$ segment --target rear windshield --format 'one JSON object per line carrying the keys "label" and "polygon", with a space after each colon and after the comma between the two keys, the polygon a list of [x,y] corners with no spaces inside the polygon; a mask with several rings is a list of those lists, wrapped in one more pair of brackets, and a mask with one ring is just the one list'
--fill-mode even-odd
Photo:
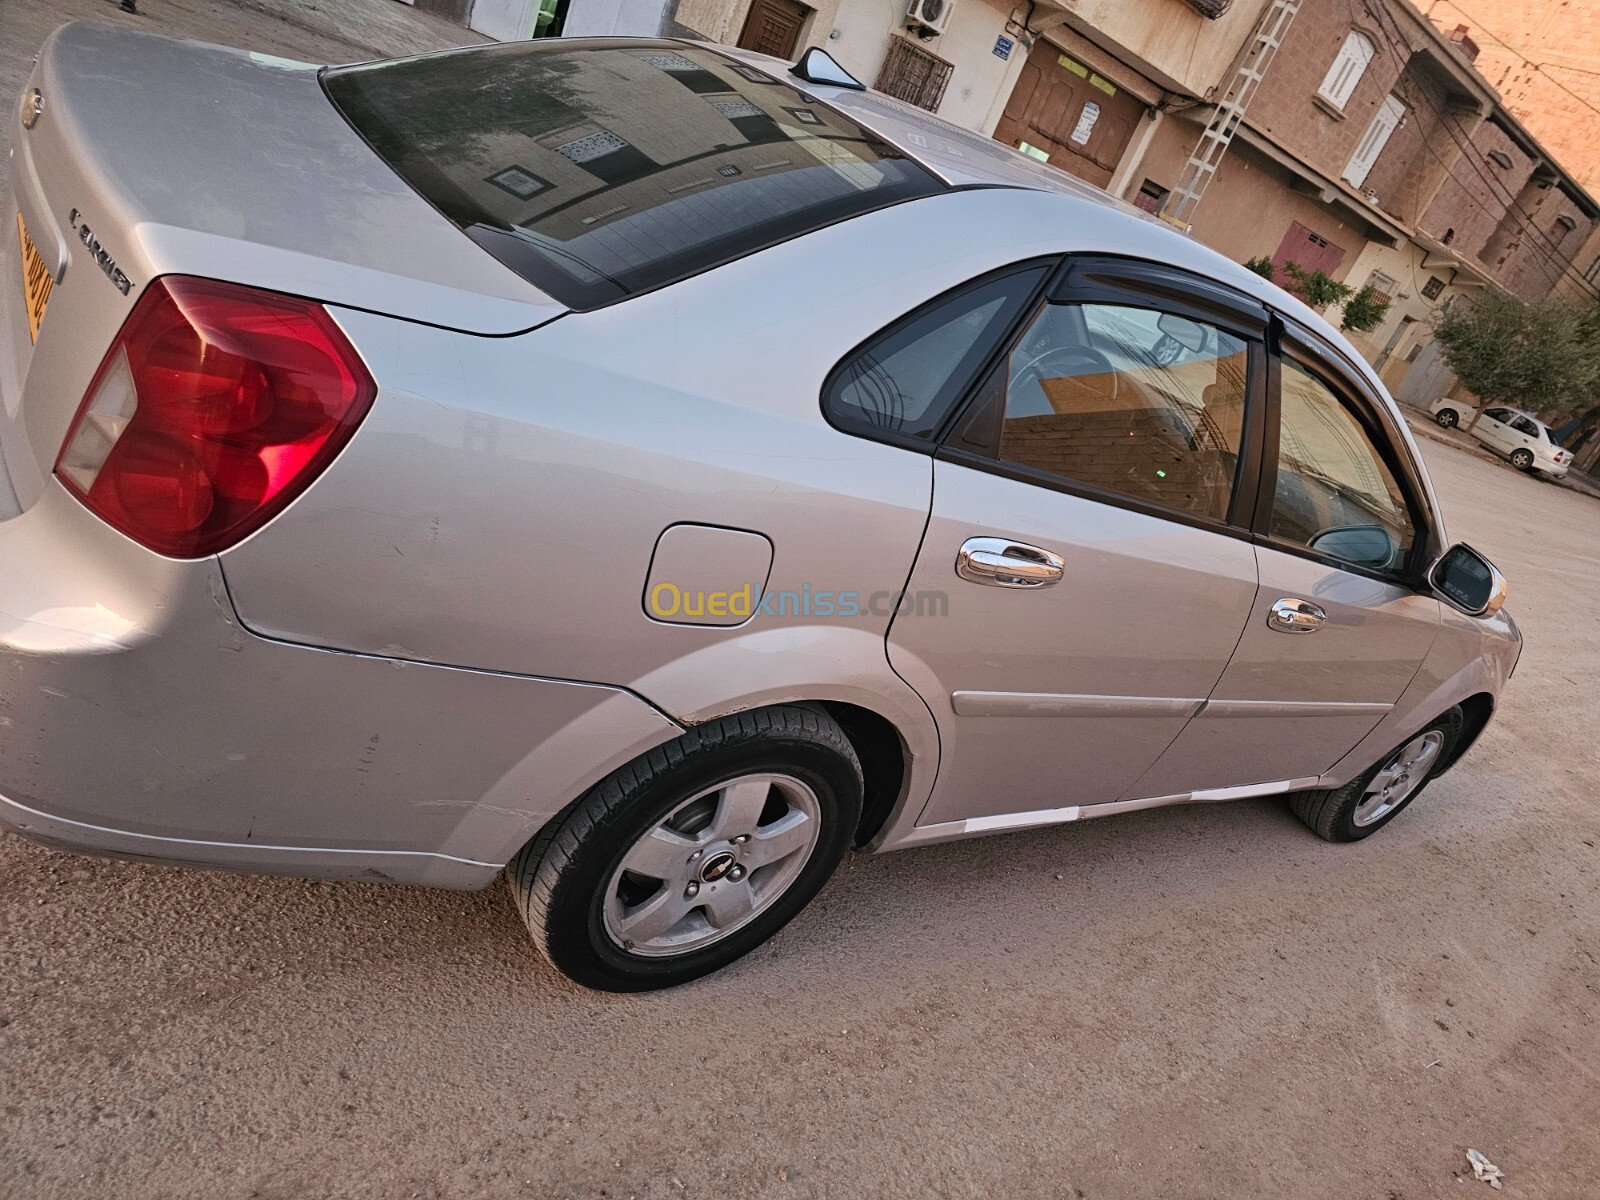
{"label": "rear windshield", "polygon": [[703,48],[663,41],[595,39],[516,43],[324,71],[324,87],[335,105],[387,163],[476,242],[525,278],[571,308],[591,308],[686,276],[829,223],[947,187],[927,171],[859,126],[766,72]]}

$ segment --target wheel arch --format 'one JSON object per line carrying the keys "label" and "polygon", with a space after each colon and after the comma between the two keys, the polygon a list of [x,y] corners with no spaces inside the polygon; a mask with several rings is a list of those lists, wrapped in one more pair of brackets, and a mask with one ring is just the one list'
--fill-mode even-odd
{"label": "wheel arch", "polygon": [[1462,729],[1448,755],[1435,771],[1435,776],[1441,775],[1452,767],[1467,751],[1486,727],[1494,712],[1496,699],[1490,692],[1479,692],[1458,702],[1464,717]]}
{"label": "wheel arch", "polygon": [[855,846],[865,846],[883,830],[904,796],[910,774],[910,750],[905,738],[890,720],[873,710],[856,704],[839,701],[819,701],[819,705],[836,721],[854,746],[863,771],[864,789],[862,813],[854,838]]}

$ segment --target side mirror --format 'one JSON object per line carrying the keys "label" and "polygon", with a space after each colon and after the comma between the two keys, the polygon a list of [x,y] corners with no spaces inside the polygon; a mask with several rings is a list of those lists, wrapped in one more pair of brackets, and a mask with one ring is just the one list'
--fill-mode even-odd
{"label": "side mirror", "polygon": [[1395,539],[1388,529],[1380,525],[1373,524],[1327,529],[1316,534],[1308,543],[1310,548],[1345,562],[1377,569],[1386,569],[1393,565],[1397,549]]}
{"label": "side mirror", "polygon": [[1453,546],[1435,563],[1429,574],[1429,581],[1438,595],[1468,615],[1486,617],[1494,615],[1503,606],[1507,591],[1507,583],[1504,577],[1485,557],[1464,543]]}
{"label": "side mirror", "polygon": [[806,51],[790,71],[795,77],[808,82],[865,91],[865,85],[851,75],[830,55],[819,47],[812,47]]}

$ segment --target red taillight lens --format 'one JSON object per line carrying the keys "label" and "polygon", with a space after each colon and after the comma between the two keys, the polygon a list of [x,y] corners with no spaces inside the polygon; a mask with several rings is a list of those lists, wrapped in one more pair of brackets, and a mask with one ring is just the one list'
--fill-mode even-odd
{"label": "red taillight lens", "polygon": [[288,505],[338,453],[371,406],[377,387],[353,348],[323,308],[314,302],[214,281],[167,276],[148,285],[105,358],[66,437],[55,470],[64,485],[101,518],[145,546],[169,557],[192,558],[213,554],[244,539]]}

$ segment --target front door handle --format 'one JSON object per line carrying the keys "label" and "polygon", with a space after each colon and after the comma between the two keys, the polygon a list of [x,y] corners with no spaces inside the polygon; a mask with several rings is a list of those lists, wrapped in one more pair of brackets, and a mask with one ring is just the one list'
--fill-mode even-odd
{"label": "front door handle", "polygon": [[1267,620],[1270,627],[1281,632],[1294,634],[1315,632],[1325,624],[1327,616],[1323,609],[1309,602],[1295,598],[1281,598],[1272,605]]}
{"label": "front door handle", "polygon": [[1064,576],[1064,561],[1061,557],[1039,547],[999,538],[977,537],[967,539],[960,548],[956,563],[956,572],[961,578],[986,585],[1013,588],[1034,588],[1052,585]]}

